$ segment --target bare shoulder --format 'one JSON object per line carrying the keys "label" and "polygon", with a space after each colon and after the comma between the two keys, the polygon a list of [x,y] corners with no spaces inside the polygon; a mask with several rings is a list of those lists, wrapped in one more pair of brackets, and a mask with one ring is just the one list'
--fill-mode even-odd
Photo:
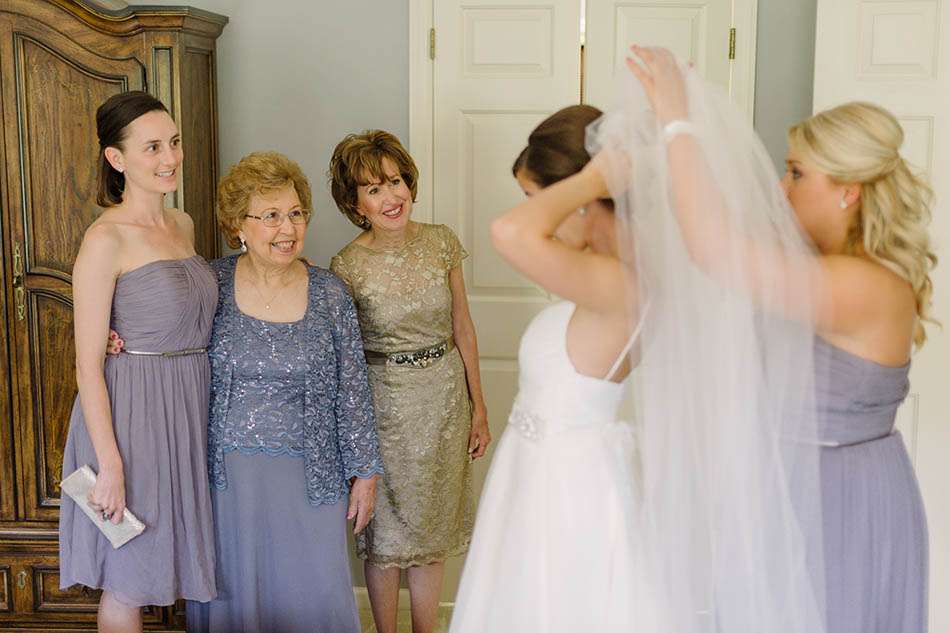
{"label": "bare shoulder", "polygon": [[872,287],[876,290],[885,292],[890,291],[900,294],[913,293],[909,282],[893,270],[883,264],[865,257],[846,255],[831,255],[822,257],[822,263],[831,283],[836,286],[851,284],[862,288]]}
{"label": "bare shoulder", "polygon": [[822,258],[829,295],[833,298],[839,316],[844,317],[843,322],[855,324],[864,323],[868,325],[894,322],[900,323],[913,318],[916,313],[916,298],[911,284],[897,273],[881,263],[860,256],[835,255]]}
{"label": "bare shoulder", "polygon": [[194,230],[194,221],[188,213],[175,208],[167,208],[166,212],[169,218],[175,221],[178,227],[189,234],[193,234]]}
{"label": "bare shoulder", "polygon": [[193,226],[194,224],[193,220],[189,214],[177,208],[166,208],[166,213],[177,222],[183,226]]}
{"label": "bare shoulder", "polygon": [[88,274],[96,276],[118,275],[120,268],[120,260],[127,240],[121,225],[101,218],[88,227],[85,233],[73,267],[73,276]]}
{"label": "bare shoulder", "polygon": [[81,251],[85,250],[100,251],[107,249],[114,252],[121,247],[124,240],[124,232],[121,225],[104,216],[92,223],[85,231],[81,247]]}

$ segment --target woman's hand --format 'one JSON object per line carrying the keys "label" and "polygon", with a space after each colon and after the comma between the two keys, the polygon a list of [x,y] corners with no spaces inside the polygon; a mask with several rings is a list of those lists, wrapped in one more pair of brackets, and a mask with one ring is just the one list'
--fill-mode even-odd
{"label": "woman's hand", "polygon": [[492,438],[489,430],[487,418],[487,412],[484,407],[479,407],[474,410],[472,416],[471,428],[468,446],[468,453],[472,460],[478,459],[484,455]]}
{"label": "woman's hand", "polygon": [[355,519],[354,534],[361,532],[371,520],[375,506],[376,490],[378,475],[374,475],[369,478],[354,478],[349,496],[349,505],[347,515],[347,520]]}
{"label": "woman's hand", "polygon": [[109,335],[107,342],[106,351],[107,355],[117,355],[121,352],[124,345],[124,340],[120,338],[117,332],[110,329]]}
{"label": "woman's hand", "polygon": [[125,493],[124,474],[122,466],[107,468],[100,468],[95,485],[86,500],[92,508],[101,514],[104,520],[110,520],[114,524],[119,524],[123,519],[123,514],[125,507]]}
{"label": "woman's hand", "polygon": [[661,125],[677,120],[686,120],[688,116],[688,102],[684,78],[676,59],[667,48],[646,48],[635,45],[629,50],[640,60],[640,64],[631,57],[626,58],[626,64],[642,85],[651,103]]}

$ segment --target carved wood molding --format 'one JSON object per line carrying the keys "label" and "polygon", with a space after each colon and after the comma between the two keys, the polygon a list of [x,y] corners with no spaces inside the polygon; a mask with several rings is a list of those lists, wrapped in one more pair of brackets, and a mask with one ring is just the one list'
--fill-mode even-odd
{"label": "carved wood molding", "polygon": [[37,4],[47,4],[50,12],[65,11],[102,33],[123,36],[135,35],[146,30],[158,29],[184,32],[212,38],[216,38],[222,31],[229,17],[186,6],[131,6],[125,9],[112,11],[83,0],[6,0],[4,8],[0,11],[35,16],[37,11]]}

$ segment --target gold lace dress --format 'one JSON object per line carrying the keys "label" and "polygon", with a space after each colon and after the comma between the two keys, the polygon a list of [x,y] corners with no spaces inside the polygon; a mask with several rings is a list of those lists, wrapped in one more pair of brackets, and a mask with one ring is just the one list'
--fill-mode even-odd
{"label": "gold lace dress", "polygon": [[[369,364],[369,381],[373,391],[380,447],[385,473],[378,487],[374,519],[357,539],[358,556],[380,567],[408,567],[432,563],[467,551],[474,521],[470,466],[467,447],[471,424],[471,410],[464,365],[457,349],[451,343],[443,356],[417,363]],[[381,251],[351,243],[331,259],[331,270],[349,286],[355,301],[366,351],[390,354],[430,349],[452,338],[452,298],[448,275],[467,255],[455,234],[447,226],[418,223],[416,235],[398,249]]]}

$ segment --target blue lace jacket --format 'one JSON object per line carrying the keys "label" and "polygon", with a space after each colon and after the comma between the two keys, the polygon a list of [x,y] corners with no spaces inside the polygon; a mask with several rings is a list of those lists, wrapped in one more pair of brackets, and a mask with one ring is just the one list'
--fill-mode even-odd
{"label": "blue lace jacket", "polygon": [[[348,492],[348,480],[354,476],[364,478],[383,473],[371,393],[368,383],[364,352],[354,304],[344,283],[329,271],[310,266],[309,302],[306,314],[308,367],[304,398],[304,456],[309,502],[314,505],[335,503]],[[232,356],[236,347],[243,343],[231,334],[240,315],[233,299],[234,273],[237,255],[214,260],[211,265],[217,276],[220,298],[214,320],[209,355],[212,371],[211,406],[208,431],[209,478],[217,489],[228,487],[223,455],[232,447],[222,446],[223,428],[228,415],[233,373]]]}

